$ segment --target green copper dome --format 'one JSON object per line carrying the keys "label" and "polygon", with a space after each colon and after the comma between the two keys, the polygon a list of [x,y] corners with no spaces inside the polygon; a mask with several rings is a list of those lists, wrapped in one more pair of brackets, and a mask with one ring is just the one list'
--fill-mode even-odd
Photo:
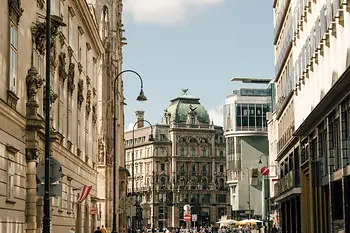
{"label": "green copper dome", "polygon": [[210,122],[209,115],[206,109],[199,102],[200,98],[195,97],[188,94],[188,89],[183,89],[183,94],[175,99],[171,100],[171,104],[169,106],[165,111],[165,115],[163,119],[163,123],[166,123],[166,116],[170,116],[170,122],[179,123],[186,123],[188,118],[189,113],[190,114],[195,114],[197,117],[197,121],[201,124],[209,124]]}

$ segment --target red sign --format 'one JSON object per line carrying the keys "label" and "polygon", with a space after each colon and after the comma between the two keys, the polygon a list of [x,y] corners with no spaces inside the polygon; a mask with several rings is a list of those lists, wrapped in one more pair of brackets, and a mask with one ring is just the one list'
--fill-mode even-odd
{"label": "red sign", "polygon": [[186,222],[190,222],[191,218],[191,215],[189,214],[184,214],[184,221]]}
{"label": "red sign", "polygon": [[261,168],[260,171],[263,176],[267,176],[269,174],[269,170],[267,166],[265,166]]}

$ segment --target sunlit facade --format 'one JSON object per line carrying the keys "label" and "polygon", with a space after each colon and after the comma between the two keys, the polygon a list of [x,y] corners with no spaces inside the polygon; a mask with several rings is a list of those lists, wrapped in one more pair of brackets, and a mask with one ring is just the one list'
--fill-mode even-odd
{"label": "sunlit facade", "polygon": [[271,89],[242,89],[233,91],[233,94],[227,97],[224,107],[224,132],[226,140],[227,178],[227,183],[230,189],[230,202],[232,206],[233,218],[238,219],[248,217],[250,212],[251,217],[261,218],[263,209],[262,186],[258,184],[253,187],[249,188],[250,181],[248,177],[256,179],[258,174],[258,168],[263,167],[258,162],[261,154],[268,155],[267,126],[266,114],[270,111],[271,99]]}

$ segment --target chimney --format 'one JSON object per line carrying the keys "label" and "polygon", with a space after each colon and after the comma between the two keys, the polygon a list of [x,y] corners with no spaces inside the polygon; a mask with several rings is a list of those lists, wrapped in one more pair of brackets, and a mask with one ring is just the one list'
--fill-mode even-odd
{"label": "chimney", "polygon": [[137,127],[137,129],[140,128],[144,127],[144,120],[143,122],[144,118],[144,111],[140,110],[139,110],[135,112],[136,116],[136,122],[138,122],[137,125],[136,129]]}

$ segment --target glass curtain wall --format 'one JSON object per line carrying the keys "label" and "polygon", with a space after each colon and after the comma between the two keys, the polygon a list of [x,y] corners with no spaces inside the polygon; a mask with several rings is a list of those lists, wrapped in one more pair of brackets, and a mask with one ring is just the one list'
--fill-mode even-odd
{"label": "glass curtain wall", "polygon": [[266,114],[270,109],[270,105],[268,104],[249,104],[239,103],[237,104],[236,105],[236,131],[262,131],[267,130],[267,127]]}

